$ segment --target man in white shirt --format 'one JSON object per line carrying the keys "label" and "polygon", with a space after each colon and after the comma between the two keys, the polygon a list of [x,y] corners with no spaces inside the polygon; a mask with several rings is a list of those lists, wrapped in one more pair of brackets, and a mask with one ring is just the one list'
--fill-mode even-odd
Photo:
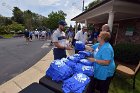
{"label": "man in white shirt", "polygon": [[78,41],[82,41],[84,43],[88,42],[87,41],[87,29],[88,31],[87,27],[83,26],[82,30],[77,32],[75,36],[75,39]]}
{"label": "man in white shirt", "polygon": [[46,32],[47,31],[43,31],[42,30],[41,35],[42,40],[45,40]]}
{"label": "man in white shirt", "polygon": [[53,49],[54,60],[59,59],[66,57],[67,57],[66,52],[66,50],[71,50],[72,48],[66,44],[66,37],[64,31],[63,33],[64,29],[65,25],[66,27],[66,22],[64,20],[60,20],[62,21],[59,21],[58,25],[59,23],[59,28],[58,26],[57,30],[55,30],[52,36],[52,41],[54,44],[54,51]]}
{"label": "man in white shirt", "polygon": [[[82,30],[77,32],[74,39],[77,41],[81,41],[86,44],[87,42],[87,37],[88,39],[87,32],[88,30],[86,26],[83,26]],[[79,51],[80,50],[75,50],[75,53],[78,53]]]}
{"label": "man in white shirt", "polygon": [[39,32],[37,30],[33,33],[35,34],[35,38],[38,39],[39,35]]}

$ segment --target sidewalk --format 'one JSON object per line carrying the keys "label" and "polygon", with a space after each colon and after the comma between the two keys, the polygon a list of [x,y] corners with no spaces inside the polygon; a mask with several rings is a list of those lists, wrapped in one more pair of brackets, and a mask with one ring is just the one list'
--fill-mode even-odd
{"label": "sidewalk", "polygon": [[[38,62],[30,68],[19,75],[8,81],[0,86],[0,93],[17,93],[29,85],[34,82],[39,82],[39,79],[45,75],[46,71],[46,68],[47,70],[50,64],[53,60],[53,52],[52,50]],[[70,55],[74,53],[72,50],[71,51],[67,51],[67,55]]]}

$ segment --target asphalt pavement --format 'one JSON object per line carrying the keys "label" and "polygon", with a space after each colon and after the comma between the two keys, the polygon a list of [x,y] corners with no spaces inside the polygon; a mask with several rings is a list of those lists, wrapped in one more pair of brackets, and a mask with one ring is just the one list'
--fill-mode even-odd
{"label": "asphalt pavement", "polygon": [[32,66],[36,63],[43,57],[51,50],[52,46],[49,46],[50,42],[51,41],[45,41],[35,40],[35,39],[27,45],[25,41],[25,38],[14,38],[12,39],[0,39],[0,84],[2,84],[7,81],[21,73],[26,70]]}

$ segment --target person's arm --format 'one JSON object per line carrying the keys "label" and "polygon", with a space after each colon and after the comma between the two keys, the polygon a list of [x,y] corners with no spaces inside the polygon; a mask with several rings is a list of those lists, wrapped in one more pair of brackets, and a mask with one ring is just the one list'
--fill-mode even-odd
{"label": "person's arm", "polygon": [[91,51],[93,51],[98,47],[99,43],[97,43],[91,46],[89,46],[85,45],[85,49]]}
{"label": "person's arm", "polygon": [[85,38],[87,44],[88,42],[88,34],[89,33],[85,32]]}
{"label": "person's arm", "polygon": [[79,31],[78,31],[75,36],[74,38],[76,41],[79,40]]}
{"label": "person's arm", "polygon": [[59,48],[68,50],[72,50],[73,49],[69,46],[65,47],[67,46],[63,46],[61,45],[57,42],[53,42],[56,47]]}
{"label": "person's arm", "polygon": [[85,49],[90,51],[94,51],[94,49],[89,46],[85,45]]}
{"label": "person's arm", "polygon": [[102,65],[108,65],[110,62],[110,60],[100,60],[93,58],[86,58],[91,62],[95,62]]}
{"label": "person's arm", "polygon": [[97,64],[105,65],[109,65],[111,61],[113,55],[110,49],[106,48],[105,48],[103,52],[101,54],[103,60],[98,59],[94,58],[87,58],[89,61],[99,63]]}

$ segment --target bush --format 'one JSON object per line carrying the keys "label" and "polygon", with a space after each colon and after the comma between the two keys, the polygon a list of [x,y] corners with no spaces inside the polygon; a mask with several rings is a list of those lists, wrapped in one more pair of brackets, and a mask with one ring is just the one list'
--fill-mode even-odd
{"label": "bush", "polygon": [[132,64],[138,64],[138,63],[140,60],[140,44],[118,44],[114,46],[115,60],[123,63]]}
{"label": "bush", "polygon": [[0,39],[3,39],[5,37],[1,36],[0,35]]}

